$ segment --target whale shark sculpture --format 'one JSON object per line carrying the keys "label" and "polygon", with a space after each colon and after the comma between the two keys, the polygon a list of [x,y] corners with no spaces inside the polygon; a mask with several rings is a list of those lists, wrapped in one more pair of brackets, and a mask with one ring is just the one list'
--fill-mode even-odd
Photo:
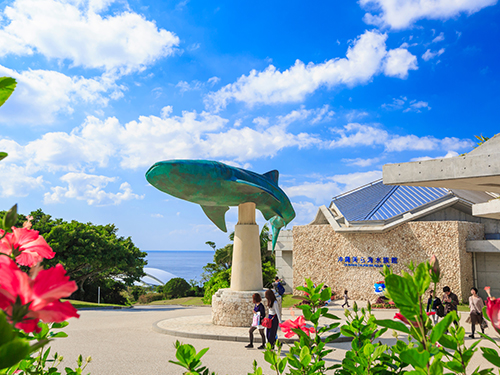
{"label": "whale shark sculpture", "polygon": [[214,161],[200,160],[168,160],[155,163],[146,173],[146,178],[149,183],[160,190],[175,197],[199,204],[210,220],[222,231],[227,232],[225,217],[225,213],[229,210],[229,206],[237,206],[243,203],[253,202],[262,213],[265,219],[270,221],[273,236],[272,241],[273,252],[281,229],[295,218],[295,212],[287,196],[278,186],[279,171],[274,170],[264,174],[260,174]]}

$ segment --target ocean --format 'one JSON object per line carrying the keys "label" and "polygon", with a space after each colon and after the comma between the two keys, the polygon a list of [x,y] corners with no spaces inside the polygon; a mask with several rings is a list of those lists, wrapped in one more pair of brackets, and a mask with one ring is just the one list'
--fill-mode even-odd
{"label": "ocean", "polygon": [[203,271],[203,266],[213,261],[214,251],[146,251],[148,255],[147,255],[146,259],[148,262],[147,267],[160,269],[171,273],[178,277],[184,278],[188,282],[192,279],[200,280],[200,277]]}

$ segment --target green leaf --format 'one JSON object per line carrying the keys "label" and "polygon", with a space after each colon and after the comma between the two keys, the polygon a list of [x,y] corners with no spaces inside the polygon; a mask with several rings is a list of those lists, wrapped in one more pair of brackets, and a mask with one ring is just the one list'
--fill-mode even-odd
{"label": "green leaf", "polygon": [[391,297],[397,306],[401,309],[405,309],[414,313],[409,315],[415,315],[418,311],[418,294],[417,289],[413,281],[397,275],[392,274],[386,277],[385,283]]}
{"label": "green leaf", "polygon": [[428,266],[426,262],[423,262],[418,265],[415,272],[413,279],[416,285],[418,290],[417,290],[420,295],[426,294],[425,293],[429,287],[431,280],[428,270]]}
{"label": "green leaf", "polygon": [[487,307],[485,306],[484,305],[482,310],[483,314],[483,317],[489,321],[491,322],[491,321],[488,315],[487,314]]}
{"label": "green leaf", "polygon": [[0,152],[0,160],[1,160],[5,159],[8,155],[8,153],[4,152]]}
{"label": "green leaf", "polygon": [[330,288],[326,288],[321,291],[321,295],[320,297],[322,301],[327,301],[331,299],[331,290]]}
{"label": "green leaf", "polygon": [[481,349],[483,352],[483,357],[495,366],[500,367],[500,358],[496,350],[489,348],[481,347]]}
{"label": "green leaf", "polygon": [[436,343],[441,337],[447,329],[448,329],[454,318],[453,314],[447,314],[441,321],[434,326],[431,332],[430,336],[430,340],[432,343]]}
{"label": "green leaf", "polygon": [[14,226],[17,220],[17,204],[15,204],[5,215],[3,219],[3,228],[6,230],[10,230],[10,228]]}
{"label": "green leaf", "polygon": [[0,369],[7,368],[12,366],[16,364],[25,358],[29,354],[30,348],[30,344],[25,340],[17,338],[5,344],[0,347]]}
{"label": "green leaf", "polygon": [[443,366],[442,361],[438,360],[435,359],[431,365],[429,370],[431,370],[428,372],[434,375],[442,375],[443,373]]}
{"label": "green leaf", "polygon": [[484,338],[491,342],[497,346],[498,346],[498,345],[494,339],[487,335],[480,332],[478,332],[479,335]]}
{"label": "green leaf", "polygon": [[456,360],[454,360],[447,362],[443,362],[443,366],[448,369],[454,372],[455,373],[464,373],[464,369],[461,363]]}
{"label": "green leaf", "polygon": [[341,326],[340,329],[341,333],[345,336],[352,337],[356,337],[356,336],[355,332],[351,330],[351,329],[346,326]]}
{"label": "green leaf", "polygon": [[16,86],[16,80],[10,77],[0,77],[0,106],[2,106],[9,97],[10,97],[14,90]]}
{"label": "green leaf", "polygon": [[389,319],[384,319],[386,320],[376,320],[374,321],[377,325],[391,329],[409,334],[410,332],[409,328],[403,323]]}
{"label": "green leaf", "polygon": [[4,312],[0,310],[0,346],[1,346],[13,340],[15,336],[15,334],[11,325],[7,322],[6,317]]}
{"label": "green leaf", "polygon": [[57,332],[59,333],[51,334],[51,336],[49,337],[54,338],[64,338],[69,336],[64,332]]}
{"label": "green leaf", "polygon": [[425,368],[429,360],[430,356],[429,352],[426,351],[420,352],[416,349],[412,348],[405,351],[400,354],[400,358],[405,362],[408,363],[414,367],[416,367]]}
{"label": "green leaf", "polygon": [[457,344],[452,336],[444,334],[443,334],[438,341],[442,346],[448,349],[457,350]]}

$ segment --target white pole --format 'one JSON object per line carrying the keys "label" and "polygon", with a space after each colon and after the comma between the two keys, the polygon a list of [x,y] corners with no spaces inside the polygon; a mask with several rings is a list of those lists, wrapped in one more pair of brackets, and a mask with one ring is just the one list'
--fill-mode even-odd
{"label": "white pole", "polygon": [[100,287],[98,287],[98,304],[100,304]]}

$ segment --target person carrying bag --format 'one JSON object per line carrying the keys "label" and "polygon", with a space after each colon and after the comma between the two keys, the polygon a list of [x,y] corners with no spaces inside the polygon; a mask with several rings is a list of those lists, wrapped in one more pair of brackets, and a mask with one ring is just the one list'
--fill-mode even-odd
{"label": "person carrying bag", "polygon": [[258,329],[261,336],[262,344],[257,349],[265,349],[266,337],[264,333],[264,328],[263,324],[260,320],[265,320],[265,306],[261,303],[262,301],[261,297],[259,293],[255,293],[252,297],[254,305],[255,304],[254,308],[254,312],[251,329],[250,327],[249,332],[250,343],[244,347],[247,348],[253,348],[253,344],[254,336],[253,334],[256,329]]}

